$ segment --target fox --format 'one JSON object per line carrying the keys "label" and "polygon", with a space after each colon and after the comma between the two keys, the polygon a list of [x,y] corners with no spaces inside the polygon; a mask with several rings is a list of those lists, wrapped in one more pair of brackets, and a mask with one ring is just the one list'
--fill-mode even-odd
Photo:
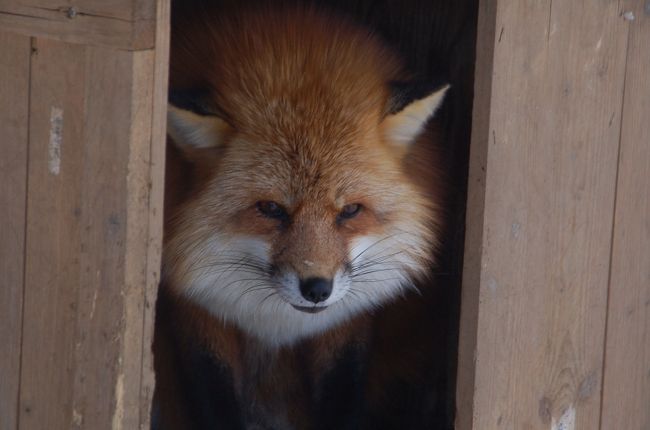
{"label": "fox", "polygon": [[442,104],[450,85],[439,79],[424,82],[409,75],[398,54],[369,29],[324,8],[295,6],[287,7],[212,8],[205,6],[175,13],[172,24],[168,118],[169,145],[162,272],[154,338],[156,382],[152,420],[154,429],[339,429],[382,428],[369,418],[390,396],[386,374],[413,370],[373,360],[373,351],[390,349],[390,341],[378,342],[376,312],[416,290],[433,267],[443,221],[444,181],[430,121]]}

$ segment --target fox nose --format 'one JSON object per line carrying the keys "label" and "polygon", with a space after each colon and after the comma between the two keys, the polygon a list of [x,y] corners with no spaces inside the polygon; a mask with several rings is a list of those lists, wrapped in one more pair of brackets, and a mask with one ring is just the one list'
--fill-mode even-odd
{"label": "fox nose", "polygon": [[333,285],[332,280],[318,277],[313,277],[300,281],[300,290],[303,297],[310,302],[317,303],[325,301],[331,294]]}

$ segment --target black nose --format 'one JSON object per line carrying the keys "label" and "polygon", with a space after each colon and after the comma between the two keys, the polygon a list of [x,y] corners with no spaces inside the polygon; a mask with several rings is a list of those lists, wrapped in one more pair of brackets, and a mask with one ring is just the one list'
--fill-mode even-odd
{"label": "black nose", "polygon": [[314,277],[300,281],[300,289],[302,296],[310,302],[317,303],[324,301],[329,297],[332,291],[332,281],[324,278]]}

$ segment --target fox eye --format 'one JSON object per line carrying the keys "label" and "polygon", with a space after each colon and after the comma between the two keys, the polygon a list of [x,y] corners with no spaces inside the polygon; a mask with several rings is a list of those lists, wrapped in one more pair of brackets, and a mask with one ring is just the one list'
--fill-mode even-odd
{"label": "fox eye", "polygon": [[287,217],[287,212],[282,206],[277,203],[273,201],[260,201],[256,203],[257,210],[263,215],[270,218],[279,219],[283,219]]}
{"label": "fox eye", "polygon": [[349,204],[344,206],[338,216],[342,219],[349,219],[353,218],[358,215],[362,208],[363,207],[359,204]]}

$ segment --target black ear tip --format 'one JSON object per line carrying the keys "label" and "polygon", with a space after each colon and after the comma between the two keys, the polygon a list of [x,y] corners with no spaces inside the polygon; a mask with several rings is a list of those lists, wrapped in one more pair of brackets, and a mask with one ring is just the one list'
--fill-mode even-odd
{"label": "black ear tip", "polygon": [[169,89],[168,98],[169,103],[181,109],[187,110],[199,115],[205,116],[210,115],[215,115],[214,109],[211,109],[209,105],[209,91],[204,89],[195,88],[191,89]]}
{"label": "black ear tip", "polygon": [[402,81],[395,81],[389,82],[390,95],[387,112],[389,114],[396,114],[415,101],[420,100],[450,85],[446,79],[440,78],[435,78],[428,80]]}

